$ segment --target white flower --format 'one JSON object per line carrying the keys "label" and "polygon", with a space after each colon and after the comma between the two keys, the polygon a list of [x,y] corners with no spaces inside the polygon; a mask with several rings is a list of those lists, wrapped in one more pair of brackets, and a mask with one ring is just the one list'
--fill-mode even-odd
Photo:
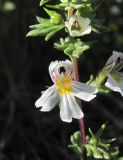
{"label": "white flower", "polygon": [[123,73],[120,72],[120,71],[123,67],[123,53],[115,51],[113,51],[113,55],[109,58],[105,66],[105,70],[106,70],[108,74],[108,78],[105,85],[109,88],[114,91],[120,92],[123,97]]}
{"label": "white flower", "polygon": [[73,16],[69,19],[69,20],[65,22],[65,26],[68,28],[70,35],[70,36],[75,37],[84,36],[82,35],[90,34],[91,33],[91,29],[90,22],[91,22],[89,18],[80,17],[75,15]]}
{"label": "white flower", "polygon": [[60,116],[62,120],[66,122],[70,122],[72,121],[72,117],[77,119],[81,119],[83,117],[83,113],[78,104],[75,98],[76,97],[77,97],[86,101],[89,101],[96,97],[95,92],[96,94],[96,87],[81,83],[73,80],[74,78],[74,73],[73,64],[68,60],[64,61],[55,61],[50,63],[49,67],[49,71],[51,78],[54,83],[54,85],[48,88],[36,102],[35,105],[37,107],[42,107],[41,110],[42,111],[46,112],[49,111],[55,107],[55,105],[59,103],[60,109]]}

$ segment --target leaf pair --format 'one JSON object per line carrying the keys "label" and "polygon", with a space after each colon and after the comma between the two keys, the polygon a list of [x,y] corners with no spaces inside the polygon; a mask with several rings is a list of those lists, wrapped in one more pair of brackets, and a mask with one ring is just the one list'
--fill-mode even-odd
{"label": "leaf pair", "polygon": [[60,38],[60,42],[58,43],[54,43],[54,47],[57,49],[62,51],[67,55],[71,57],[79,58],[81,54],[83,54],[84,51],[89,49],[90,47],[90,43],[82,42],[81,39],[75,39],[68,37],[64,38],[66,39]]}
{"label": "leaf pair", "polygon": [[45,8],[46,13],[50,16],[50,19],[46,19],[39,17],[37,17],[38,24],[33,25],[29,26],[31,30],[27,35],[27,37],[31,36],[35,37],[33,36],[45,36],[45,40],[47,41],[59,31],[65,27],[65,26],[62,22],[62,18],[60,14],[54,11],[51,11]]}

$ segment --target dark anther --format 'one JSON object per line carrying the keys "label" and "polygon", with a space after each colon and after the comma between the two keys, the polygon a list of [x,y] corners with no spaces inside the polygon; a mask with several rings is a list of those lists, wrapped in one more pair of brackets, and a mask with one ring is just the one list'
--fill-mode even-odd
{"label": "dark anther", "polygon": [[74,30],[80,30],[80,25],[78,21],[76,20],[75,20],[72,25],[71,29]]}
{"label": "dark anther", "polygon": [[59,72],[61,75],[62,71],[64,74],[66,71],[64,67],[63,66],[59,68]]}
{"label": "dark anther", "polygon": [[116,61],[116,63],[120,63],[120,59],[121,60],[119,56]]}

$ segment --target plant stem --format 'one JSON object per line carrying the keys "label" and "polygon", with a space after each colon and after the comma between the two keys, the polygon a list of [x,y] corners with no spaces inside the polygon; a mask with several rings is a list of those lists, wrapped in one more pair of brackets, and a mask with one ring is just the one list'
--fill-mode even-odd
{"label": "plant stem", "polygon": [[[81,135],[82,150],[82,160],[86,160],[87,159],[86,156],[86,147],[85,149],[86,140],[85,129],[84,122],[84,118],[82,118],[79,120],[79,124]],[[73,58],[71,59],[74,66],[74,70],[75,74],[74,77],[75,81],[79,81],[79,73],[77,59],[75,58]],[[79,105],[81,108],[81,100],[79,99],[77,99]]]}

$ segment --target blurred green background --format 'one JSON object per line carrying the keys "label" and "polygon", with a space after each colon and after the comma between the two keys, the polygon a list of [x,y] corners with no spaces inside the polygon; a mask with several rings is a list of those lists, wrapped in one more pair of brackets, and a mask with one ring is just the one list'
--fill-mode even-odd
{"label": "blurred green background", "polygon": [[[67,146],[70,142],[69,136],[79,129],[78,121],[75,120],[70,124],[65,123],[60,120],[58,106],[52,111],[48,113],[43,113],[37,110],[34,105],[35,101],[39,98],[41,90],[45,90],[46,86],[53,85],[48,72],[48,65],[53,60],[66,58],[66,56],[60,51],[55,50],[52,46],[53,42],[57,40],[62,35],[62,31],[59,36],[58,34],[48,42],[44,41],[43,37],[33,38],[26,38],[26,35],[29,30],[28,26],[32,24],[36,23],[35,15],[41,16],[45,16],[45,14],[41,12],[42,10],[39,6],[39,0],[0,0],[0,94],[1,92],[0,101],[0,160],[56,160],[60,159],[69,160],[77,160],[78,158]],[[79,63],[81,81],[86,82],[91,74],[96,75],[98,72],[104,65],[108,57],[112,54],[112,50],[123,51],[123,0],[105,0],[97,13],[97,17],[105,18],[105,25],[111,29],[110,32],[102,33],[92,37],[98,42],[84,55],[86,56],[80,58]],[[88,133],[88,127],[92,127],[92,130],[96,131],[102,123],[108,121],[108,127],[105,133],[104,138],[110,138],[117,137],[118,139],[116,143],[120,148],[121,154],[123,154],[122,148],[123,146],[123,97],[118,93],[111,93],[106,96],[100,95],[90,103],[83,102],[82,104],[85,115],[86,132]]]}

